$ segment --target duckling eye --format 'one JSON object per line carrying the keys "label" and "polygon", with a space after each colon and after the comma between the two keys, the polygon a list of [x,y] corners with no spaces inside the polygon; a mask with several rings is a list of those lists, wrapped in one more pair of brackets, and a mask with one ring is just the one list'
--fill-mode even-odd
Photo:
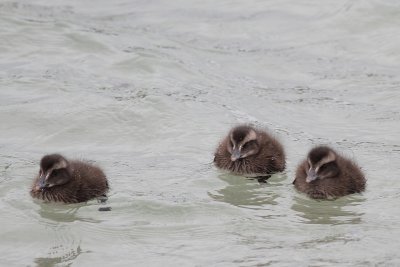
{"label": "duckling eye", "polygon": [[55,168],[52,172],[53,175],[57,175],[58,174],[58,170],[56,169]]}

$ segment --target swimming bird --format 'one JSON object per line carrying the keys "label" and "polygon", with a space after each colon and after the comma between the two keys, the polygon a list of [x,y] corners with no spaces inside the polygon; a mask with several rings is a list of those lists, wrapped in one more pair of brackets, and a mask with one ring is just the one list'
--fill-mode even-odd
{"label": "swimming bird", "polygon": [[293,183],[296,189],[307,194],[310,197],[316,199],[327,199],[336,198],[354,193],[359,193],[365,190],[366,180],[364,175],[359,167],[352,161],[340,155],[331,148],[326,146],[317,146],[309,152],[306,160],[305,160],[298,166],[295,179]]}
{"label": "swimming bird", "polygon": [[239,125],[230,130],[228,134],[219,145],[214,156],[214,164],[219,168],[230,172],[237,175],[241,175],[249,177],[264,177],[269,178],[270,175],[276,172],[282,172],[285,168],[285,154],[282,145],[273,137],[265,131],[253,127],[248,125]]}
{"label": "swimming bird", "polygon": [[52,154],[46,155],[41,159],[39,173],[35,178],[30,193],[32,197],[49,202],[56,202],[73,203],[84,202],[97,197],[104,197],[109,188],[107,178],[101,169],[89,163],[81,161],[75,160],[70,161],[61,155],[57,154]]}

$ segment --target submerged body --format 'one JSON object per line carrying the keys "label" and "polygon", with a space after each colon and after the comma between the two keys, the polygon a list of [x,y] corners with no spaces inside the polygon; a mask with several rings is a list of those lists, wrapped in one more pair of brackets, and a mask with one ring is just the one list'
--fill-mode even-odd
{"label": "submerged body", "polygon": [[214,159],[214,164],[219,168],[230,172],[237,175],[243,175],[249,177],[267,177],[276,172],[282,172],[285,168],[285,154],[282,145],[274,138],[266,132],[252,127],[250,126],[242,125],[233,128],[227,136],[222,141],[215,152]]}
{"label": "submerged body", "polygon": [[359,167],[352,161],[338,154],[331,148],[324,146],[319,146],[310,151],[306,160],[305,160],[298,166],[295,179],[293,183],[296,189],[306,194],[310,197],[316,199],[332,199],[355,193],[359,193],[365,190],[366,180],[364,175]]}
{"label": "submerged body", "polygon": [[30,193],[33,198],[35,198],[50,202],[54,202],[73,203],[84,202],[97,197],[105,196],[109,188],[106,176],[101,169],[89,163],[76,160],[68,161],[63,156],[56,154],[48,155],[42,158],[39,175],[35,177]]}

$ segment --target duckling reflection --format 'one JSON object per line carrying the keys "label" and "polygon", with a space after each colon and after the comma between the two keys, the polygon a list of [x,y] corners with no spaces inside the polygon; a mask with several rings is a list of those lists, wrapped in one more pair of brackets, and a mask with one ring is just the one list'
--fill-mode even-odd
{"label": "duckling reflection", "polygon": [[[35,258],[34,262],[39,266],[57,266],[61,264],[61,265],[66,266],[70,266],[77,257],[82,254],[87,252],[82,251],[82,250],[79,244],[76,249],[72,249],[68,251],[63,255],[58,257],[51,257],[45,258],[47,257],[41,257]],[[51,255],[55,253],[49,253]]]}
{"label": "duckling reflection", "polygon": [[294,203],[290,208],[295,211],[297,215],[304,219],[302,223],[309,224],[329,224],[333,225],[344,224],[357,224],[361,223],[362,219],[363,213],[352,211],[350,207],[360,205],[365,199],[361,196],[349,196],[341,198],[336,200],[326,201],[316,201],[307,197],[303,195],[299,195],[294,197]]}
{"label": "duckling reflection", "polygon": [[[54,222],[45,220],[39,218],[38,223],[45,226],[42,230],[42,232],[36,232],[47,247],[47,249],[41,249],[42,253],[38,254],[34,261],[37,266],[70,266],[78,256],[84,253],[89,253],[81,249],[81,245],[82,237],[80,231],[77,232],[72,229],[70,224],[65,224],[58,221]],[[66,212],[76,213],[77,209],[66,209],[62,209]],[[49,207],[54,205],[46,205]]]}
{"label": "duckling reflection", "polygon": [[37,211],[41,218],[47,219],[56,223],[61,222],[73,222],[77,220],[79,220],[77,216],[77,215],[79,208],[74,205],[63,206],[62,208],[61,204],[59,207],[51,205],[44,205],[40,204],[40,207],[38,211]]}
{"label": "duckling reflection", "polygon": [[40,207],[37,211],[41,218],[46,219],[46,224],[53,224],[57,225],[60,222],[67,222],[82,221],[94,223],[98,223],[101,221],[88,217],[83,217],[79,215],[89,216],[87,212],[79,214],[79,209],[82,208],[88,209],[88,205],[83,203],[75,204],[70,204],[66,205],[62,204],[52,205],[47,205],[44,203],[40,203]]}
{"label": "duckling reflection", "polygon": [[[268,186],[264,186],[253,179],[243,179],[243,177],[230,175],[231,174],[221,174],[217,177],[229,184],[225,187],[218,190],[214,193],[209,192],[208,195],[216,201],[225,202],[235,206],[249,208],[254,209],[258,209],[265,205],[275,205],[278,203],[274,200],[279,196],[272,187]],[[277,178],[274,177],[274,182],[278,182],[284,178],[277,176]]]}

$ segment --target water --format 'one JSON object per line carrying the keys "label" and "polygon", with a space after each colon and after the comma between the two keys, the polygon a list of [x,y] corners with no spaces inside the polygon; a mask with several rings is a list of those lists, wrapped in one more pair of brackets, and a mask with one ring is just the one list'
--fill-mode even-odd
{"label": "water", "polygon": [[[400,194],[399,166],[400,94],[400,4],[396,1],[275,1],[77,1],[0,1],[0,152],[1,266],[330,266],[399,266],[400,212],[397,205]],[[109,212],[98,212],[100,205],[95,201],[76,205],[51,205],[33,201],[28,192],[42,155],[57,151],[71,158],[84,158],[94,161],[104,169],[110,179]],[[273,176],[266,185],[218,171],[212,165],[213,153],[219,141],[231,126],[245,121],[270,129],[283,143],[287,152],[287,172]],[[321,143],[331,145],[357,161],[368,177],[367,192],[331,201],[314,201],[296,192],[291,184],[296,166],[312,146]]]}

